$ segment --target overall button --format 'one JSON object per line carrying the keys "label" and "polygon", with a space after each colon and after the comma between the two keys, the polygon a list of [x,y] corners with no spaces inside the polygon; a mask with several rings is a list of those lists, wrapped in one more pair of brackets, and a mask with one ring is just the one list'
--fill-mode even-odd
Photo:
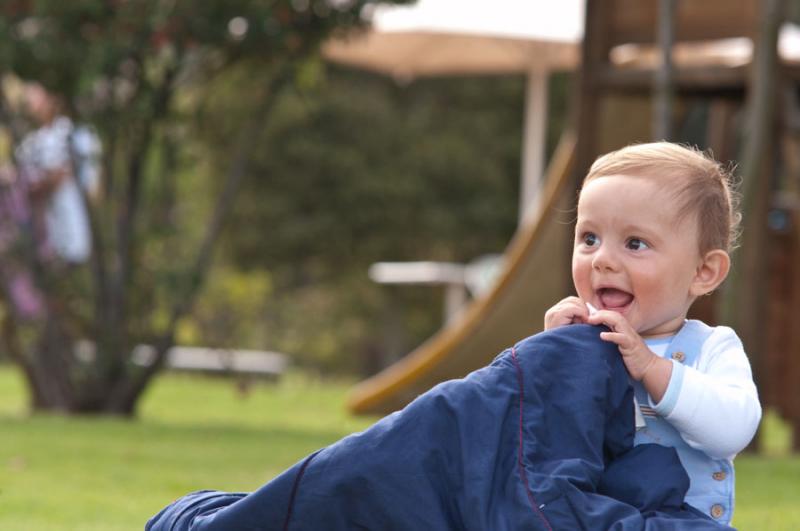
{"label": "overall button", "polygon": [[682,363],[685,359],[685,353],[681,351],[678,351],[673,353],[671,357],[675,360]]}
{"label": "overall button", "polygon": [[718,519],[723,515],[725,511],[722,505],[718,504],[714,504],[711,508],[711,509],[710,513],[713,518]]}
{"label": "overall button", "polygon": [[712,478],[717,481],[722,481],[726,478],[727,474],[723,471],[719,471],[712,474]]}

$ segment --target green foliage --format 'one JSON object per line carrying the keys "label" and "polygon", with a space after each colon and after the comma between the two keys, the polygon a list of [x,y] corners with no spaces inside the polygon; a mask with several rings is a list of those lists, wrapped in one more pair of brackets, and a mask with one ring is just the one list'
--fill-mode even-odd
{"label": "green foliage", "polygon": [[[333,31],[361,25],[360,10],[369,1],[359,0],[332,2],[325,0],[290,1],[286,0],[169,1],[157,0],[78,0],[67,2],[56,0],[20,0],[2,4],[0,30],[3,40],[2,68],[16,73],[24,78],[37,80],[71,100],[83,92],[95,90],[98,81],[152,81],[162,75],[164,67],[188,55],[212,54],[218,64],[246,56],[257,56],[266,62],[284,59],[315,47]],[[404,3],[408,0],[397,0],[392,3]]]}
{"label": "green foliage", "polygon": [[266,271],[253,270],[248,272],[237,271],[227,267],[221,267],[212,271],[190,317],[185,318],[179,323],[176,338],[178,344],[207,346],[213,348],[262,348],[269,342],[259,333],[264,329],[258,325],[263,321],[267,303],[272,290],[271,278]]}
{"label": "green foliage", "polygon": [[[207,159],[197,149],[194,115],[210,94],[205,88],[243,62],[260,74],[246,79],[237,89],[248,91],[247,108],[230,127],[253,138],[268,119],[278,93],[288,84],[312,85],[316,76],[314,62],[320,43],[334,33],[364,26],[359,12],[370,0],[234,0],[223,2],[144,0],[77,0],[71,3],[54,0],[22,0],[0,4],[1,74],[40,82],[61,98],[74,115],[97,126],[105,147],[105,175],[101,197],[92,209],[95,248],[90,281],[83,290],[66,292],[59,282],[40,286],[62,311],[48,315],[51,346],[46,345],[26,359],[24,353],[15,357],[34,381],[31,389],[64,390],[36,400],[41,407],[67,410],[132,412],[136,398],[160,365],[143,371],[128,360],[136,344],[155,344],[160,357],[173,341],[177,321],[189,310],[207,272],[219,226],[233,203],[233,195],[226,193],[203,199],[194,192]],[[235,143],[216,153],[222,182],[232,191],[248,168]],[[78,365],[69,349],[76,339],[89,339],[97,347],[95,361]],[[15,129],[24,121],[1,97],[0,112]],[[183,202],[196,199],[207,208],[197,211]],[[58,367],[58,356],[68,367]],[[79,380],[68,381],[79,372]]]}
{"label": "green foliage", "polygon": [[[181,320],[179,341],[283,350],[303,364],[327,371],[375,370],[376,358],[388,359],[411,350],[441,325],[442,290],[425,288],[392,289],[370,283],[365,273],[372,262],[384,260],[442,260],[463,262],[504,249],[516,227],[525,81],[521,76],[419,80],[403,87],[388,79],[324,65],[313,50],[328,35],[360,25],[355,15],[366,2],[278,1],[199,2],[150,0],[57,2],[53,0],[6,5],[3,65],[22,77],[35,77],[67,96],[76,112],[98,124],[108,150],[106,193],[97,210],[98,229],[104,242],[108,282],[126,282],[125,296],[107,297],[112,309],[102,319],[124,318],[123,333],[98,319],[91,288],[72,304],[92,334],[114,334],[130,344],[155,341],[169,333],[176,301],[187,301],[204,280],[192,267],[241,145],[253,141],[246,156],[247,177],[223,236],[223,268],[200,298],[195,316]],[[246,284],[253,275],[269,279],[269,292],[254,289],[240,302],[225,292],[229,282]],[[565,79],[557,78],[551,91],[556,100],[553,137],[563,122],[566,94]],[[265,100],[276,104],[264,127],[250,127]],[[277,75],[289,63],[290,76],[277,92],[268,92]],[[123,348],[110,338],[102,351]],[[136,219],[124,221],[130,203]]]}
{"label": "green foliage", "polygon": [[270,147],[255,155],[254,170],[263,177],[251,180],[233,219],[237,226],[235,255],[245,263],[252,257],[268,267],[290,268],[301,275],[318,266],[333,271],[376,260],[417,259],[464,260],[503,248],[516,225],[523,80],[518,78],[439,80],[421,81],[410,87],[397,86],[387,79],[333,69],[320,91],[287,96],[261,144]]}
{"label": "green foliage", "polygon": [[[251,158],[254,178],[248,181],[230,223],[223,245],[233,264],[243,268],[269,269],[276,289],[268,304],[265,326],[270,348],[286,351],[305,364],[326,370],[375,369],[374,359],[403,355],[441,326],[443,289],[417,287],[391,288],[371,284],[365,273],[375,261],[436,260],[467,262],[483,254],[502,252],[516,228],[525,81],[522,76],[428,79],[401,86],[387,78],[329,66],[315,86],[282,94],[280,105]],[[214,96],[197,116],[207,149],[212,155],[235,139],[235,125],[248,110],[248,93],[239,90],[244,80],[260,74],[246,64],[209,87]],[[552,146],[564,121],[567,78],[559,76],[553,80]]]}

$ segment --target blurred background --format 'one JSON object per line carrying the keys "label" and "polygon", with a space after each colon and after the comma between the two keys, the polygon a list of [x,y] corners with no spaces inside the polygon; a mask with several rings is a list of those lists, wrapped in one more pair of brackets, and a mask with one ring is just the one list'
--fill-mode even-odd
{"label": "blurred background", "polygon": [[182,0],[5,0],[0,2],[0,406],[0,504],[2,529],[133,529],[178,495],[201,488],[254,490],[307,453],[366,425],[444,379],[459,377],[489,362],[501,349],[541,329],[544,310],[571,291],[568,263],[575,192],[595,156],[628,143],[664,139],[694,144],[736,170],[746,222],[734,272],[722,290],[696,304],[692,316],[736,327],[747,348],[767,414],[759,438],[739,461],[737,525],[744,529],[796,529],[800,524],[800,391],[800,155],[800,3],[793,0],[648,0],[482,1],[248,0],[190,2]]}

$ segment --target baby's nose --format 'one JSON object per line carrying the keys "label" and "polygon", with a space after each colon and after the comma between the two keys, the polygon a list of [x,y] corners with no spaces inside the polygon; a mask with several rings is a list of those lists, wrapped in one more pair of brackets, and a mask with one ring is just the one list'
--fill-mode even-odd
{"label": "baby's nose", "polygon": [[593,258],[592,265],[593,269],[600,271],[612,271],[617,269],[618,262],[613,253],[602,247],[596,251]]}

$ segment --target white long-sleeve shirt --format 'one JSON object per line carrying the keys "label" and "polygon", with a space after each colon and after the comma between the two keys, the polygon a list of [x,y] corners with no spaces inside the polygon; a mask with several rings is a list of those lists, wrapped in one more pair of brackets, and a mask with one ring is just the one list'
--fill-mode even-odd
{"label": "white long-sleeve shirt", "polygon": [[688,445],[718,459],[731,459],[749,444],[758,427],[762,412],[750,365],[741,341],[731,327],[717,326],[701,347],[700,353],[692,364],[686,365],[674,359],[672,375],[666,391],[660,402],[650,404],[654,411],[676,428]]}

